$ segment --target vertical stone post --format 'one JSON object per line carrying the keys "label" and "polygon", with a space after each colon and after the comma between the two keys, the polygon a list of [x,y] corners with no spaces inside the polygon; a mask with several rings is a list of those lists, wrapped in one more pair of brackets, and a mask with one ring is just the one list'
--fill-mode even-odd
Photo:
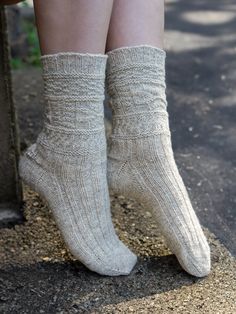
{"label": "vertical stone post", "polygon": [[22,215],[21,207],[22,203],[22,190],[17,169],[17,165],[19,154],[19,147],[17,127],[16,116],[12,93],[12,88],[9,52],[6,12],[4,7],[0,5],[0,226],[21,221],[23,216]]}

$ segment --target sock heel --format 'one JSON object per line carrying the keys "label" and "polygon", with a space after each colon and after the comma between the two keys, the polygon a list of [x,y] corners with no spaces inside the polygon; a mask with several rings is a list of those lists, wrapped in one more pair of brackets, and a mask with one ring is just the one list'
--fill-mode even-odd
{"label": "sock heel", "polygon": [[41,185],[42,178],[46,176],[45,175],[40,165],[38,165],[36,161],[35,144],[31,146],[30,146],[24,154],[20,157],[19,164],[19,174],[24,183],[27,185],[44,198],[44,194]]}
{"label": "sock heel", "polygon": [[124,161],[122,162],[110,159],[108,161],[108,180],[109,188],[113,193],[118,195],[122,195],[129,198],[132,197],[132,191],[133,189],[132,184],[132,180],[131,182],[130,178],[132,175],[129,170],[129,166],[128,161]]}

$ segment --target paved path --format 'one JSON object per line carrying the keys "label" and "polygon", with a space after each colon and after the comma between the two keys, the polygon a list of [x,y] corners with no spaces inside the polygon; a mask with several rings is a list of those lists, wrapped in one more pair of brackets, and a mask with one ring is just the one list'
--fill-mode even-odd
{"label": "paved path", "polygon": [[236,38],[235,32],[236,26],[236,6],[234,1],[184,1],[171,2],[167,6],[167,41],[166,45],[168,52],[167,66],[169,106],[173,136],[173,141],[176,157],[202,223],[218,236],[234,255],[236,254],[236,124]]}

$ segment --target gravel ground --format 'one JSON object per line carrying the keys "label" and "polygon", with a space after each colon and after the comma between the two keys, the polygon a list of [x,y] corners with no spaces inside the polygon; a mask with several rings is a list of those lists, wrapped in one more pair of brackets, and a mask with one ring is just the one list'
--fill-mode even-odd
{"label": "gravel ground", "polygon": [[25,187],[25,223],[10,229],[0,229],[0,313],[128,313],[222,313],[232,314],[236,313],[236,261],[229,253],[209,231],[205,231],[211,245],[213,266],[211,274],[207,278],[201,279],[194,278],[182,270],[176,259],[168,250],[150,213],[131,200],[126,200],[122,196],[116,197],[112,195],[112,208],[114,224],[120,237],[139,257],[138,263],[130,276],[113,278],[103,277],[89,271],[81,264],[73,259],[67,251],[47,205],[41,200],[37,194]]}

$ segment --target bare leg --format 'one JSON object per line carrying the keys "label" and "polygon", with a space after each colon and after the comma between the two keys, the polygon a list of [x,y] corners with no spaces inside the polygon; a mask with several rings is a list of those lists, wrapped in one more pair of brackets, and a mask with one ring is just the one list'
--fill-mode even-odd
{"label": "bare leg", "polygon": [[114,3],[108,35],[107,46],[107,51],[109,51],[121,47],[141,45],[151,45],[159,48],[163,48],[164,20],[164,0],[115,0]]}
{"label": "bare leg", "polygon": [[104,53],[108,28],[113,4],[113,0],[60,0],[49,0],[51,1],[34,0],[34,4],[37,24],[42,54],[51,54],[61,52]]}

